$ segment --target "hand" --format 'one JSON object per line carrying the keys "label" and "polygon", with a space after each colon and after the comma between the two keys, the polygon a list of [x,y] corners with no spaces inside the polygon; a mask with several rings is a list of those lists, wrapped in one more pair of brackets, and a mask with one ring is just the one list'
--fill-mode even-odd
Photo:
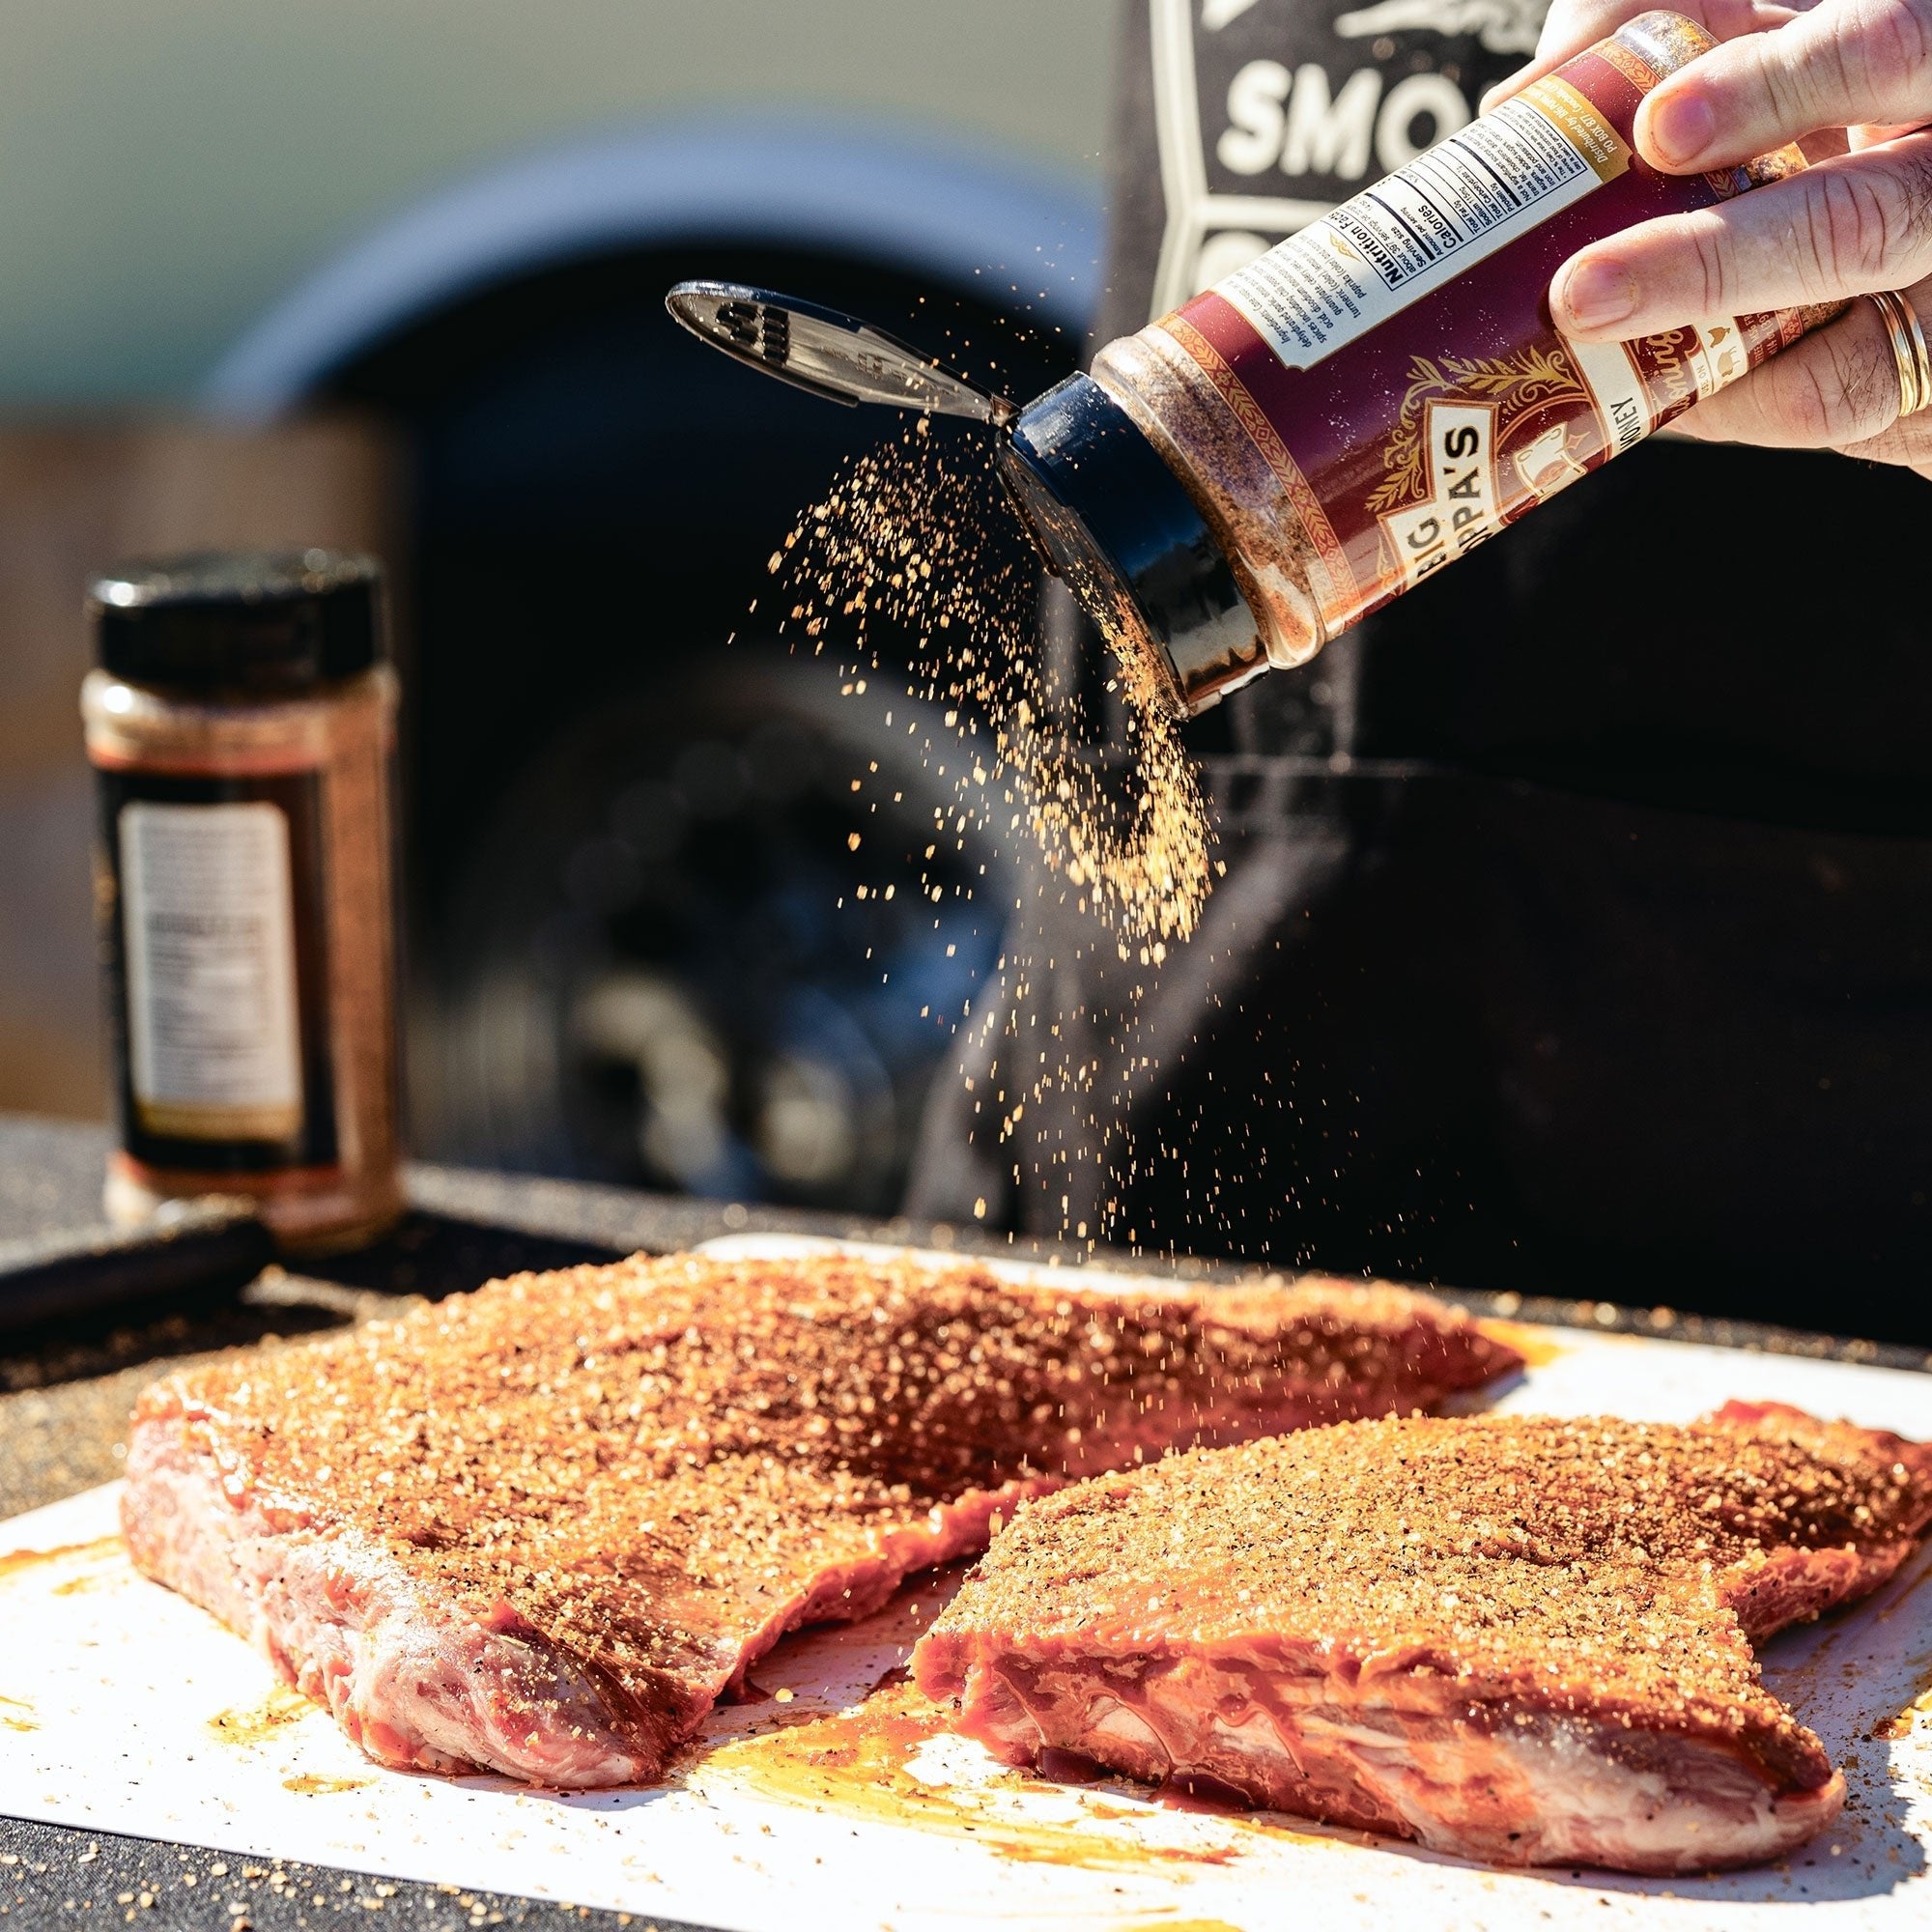
{"label": "hand", "polygon": [[[1932,0],[1823,0],[1802,12],[1754,0],[1691,0],[1681,6],[1723,43],[1658,85],[1639,107],[1634,131],[1641,157],[1662,171],[1682,174],[1739,163],[1797,141],[1812,164],[1801,173],[1696,213],[1653,220],[1578,251],[1552,279],[1550,308],[1560,331],[1586,340],[1627,339],[1699,321],[1900,291],[1932,332]],[[1932,410],[1899,418],[1899,378],[1883,324],[1870,301],[1856,301],[1848,312],[1678,420],[1688,434],[1777,446],[1828,447],[1932,473]],[[1645,11],[1639,0],[1554,0],[1533,65],[1496,90],[1492,104]]]}

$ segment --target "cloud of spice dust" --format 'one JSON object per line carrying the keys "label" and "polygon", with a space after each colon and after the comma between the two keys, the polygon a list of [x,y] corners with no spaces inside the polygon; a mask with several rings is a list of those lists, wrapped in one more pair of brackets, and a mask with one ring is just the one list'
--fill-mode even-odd
{"label": "cloud of spice dust", "polygon": [[950,769],[959,809],[995,843],[1029,835],[1039,862],[1117,941],[1122,959],[1145,948],[1155,960],[1196,929],[1211,882],[1211,838],[1198,775],[1174,724],[1152,701],[1152,671],[1121,643],[1109,690],[1125,696],[1125,758],[1101,760],[1099,732],[1076,690],[1061,683],[1040,647],[1037,576],[1029,564],[999,555],[987,539],[987,508],[1002,501],[987,440],[941,444],[923,418],[883,447],[848,461],[824,497],[804,514],[769,563],[778,587],[779,632],[849,667],[880,668],[870,626],[883,620],[913,640],[909,695],[939,707],[968,755]]}
{"label": "cloud of spice dust", "polygon": [[[1089,939],[1034,957],[1024,899],[986,909],[1009,929],[1009,942],[973,1031],[979,1077],[961,1068],[970,1113],[966,1135],[995,1161],[1032,1142],[1019,1128],[1030,1105],[1084,1115],[1077,1143],[1032,1153],[1033,1184],[1060,1200],[1065,1234],[1089,1242],[1120,1234],[1114,1197],[1135,1158],[1123,1114],[1129,1094],[1156,1071],[1130,1021],[1145,980],[1198,930],[1219,864],[1198,770],[1134,646],[1118,640],[1096,703],[1082,697],[1082,670],[1043,649],[1037,565],[1006,519],[989,438],[938,436],[921,419],[873,451],[851,458],[769,559],[775,588],[759,600],[793,648],[827,657],[847,675],[846,692],[866,693],[868,676],[903,676],[914,713],[906,725],[923,764],[953,795],[950,810],[935,810],[930,863],[944,841],[962,851],[970,825],[983,849],[1028,861],[1013,871]],[[1073,1163],[1096,1164],[1098,1185],[1068,1186]],[[936,901],[944,888],[923,873],[918,888]]]}

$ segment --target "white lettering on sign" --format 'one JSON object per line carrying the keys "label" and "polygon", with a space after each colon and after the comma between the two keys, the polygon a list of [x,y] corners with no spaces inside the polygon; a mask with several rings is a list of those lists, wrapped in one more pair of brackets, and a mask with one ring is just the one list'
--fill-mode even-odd
{"label": "white lettering on sign", "polygon": [[1471,118],[1470,102],[1458,85],[1439,72],[1406,75],[1382,98],[1382,75],[1373,67],[1356,70],[1336,92],[1324,68],[1307,63],[1293,73],[1278,60],[1259,59],[1243,64],[1230,82],[1226,102],[1228,124],[1215,142],[1215,158],[1233,174],[1253,178],[1277,167],[1288,176],[1331,175],[1344,180],[1361,180],[1369,174],[1371,152],[1383,173],[1403,167],[1438,141],[1467,125]]}
{"label": "white lettering on sign", "polygon": [[1286,175],[1331,175],[1348,181],[1366,177],[1382,82],[1378,70],[1361,69],[1350,77],[1338,95],[1331,95],[1329,77],[1321,67],[1308,63],[1297,69],[1289,103],[1280,166]]}
{"label": "white lettering on sign", "polygon": [[1426,407],[1424,420],[1430,495],[1422,501],[1380,518],[1402,569],[1405,590],[1469,550],[1502,525],[1494,457],[1496,406],[1459,401],[1432,403]]}
{"label": "white lettering on sign", "polygon": [[[1290,176],[1327,175],[1357,181],[1368,175],[1371,152],[1395,139],[1397,123],[1404,133],[1419,115],[1433,115],[1435,132],[1445,132],[1468,120],[1468,108],[1458,88],[1438,75],[1410,77],[1437,84],[1421,94],[1412,87],[1393,115],[1378,115],[1383,77],[1374,67],[1356,70],[1336,92],[1324,68],[1305,63],[1293,74],[1278,61],[1260,59],[1245,64],[1231,80],[1227,98],[1228,124],[1215,144],[1216,158],[1233,173],[1252,178],[1276,167]],[[1454,101],[1445,100],[1440,90],[1447,89]]]}
{"label": "white lettering on sign", "polygon": [[[1233,192],[1209,183],[1209,168],[1216,156],[1217,129],[1204,126],[1202,81],[1196,62],[1195,0],[1146,0],[1150,28],[1151,75],[1165,215],[1148,311],[1149,321],[1159,319],[1264,249],[1213,246],[1217,235],[1260,236],[1266,244],[1321,217],[1333,203],[1324,186],[1315,196],[1280,191],[1299,185],[1255,179],[1269,176],[1285,143],[1288,76],[1284,69],[1276,100],[1258,102],[1259,123],[1251,116],[1233,125],[1266,138],[1263,157],[1248,162],[1249,173],[1231,166]],[[1231,20],[1245,10],[1244,0],[1217,0]],[[1215,29],[1218,13],[1200,15],[1208,31]],[[1244,151],[1238,142],[1232,151],[1237,158]]]}
{"label": "white lettering on sign", "polygon": [[1218,161],[1231,172],[1242,176],[1258,176],[1272,167],[1281,154],[1286,129],[1285,104],[1291,85],[1290,71],[1278,61],[1253,60],[1238,70],[1230,84],[1227,97],[1228,127],[1218,138],[1215,151]]}

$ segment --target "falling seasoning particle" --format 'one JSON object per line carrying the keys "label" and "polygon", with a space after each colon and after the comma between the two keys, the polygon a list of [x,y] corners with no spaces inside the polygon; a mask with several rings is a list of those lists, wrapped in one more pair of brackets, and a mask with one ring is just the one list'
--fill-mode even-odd
{"label": "falling seasoning particle", "polygon": [[[1124,963],[1161,966],[1171,944],[1195,933],[1209,888],[1228,868],[1215,852],[1198,770],[1159,697],[1157,667],[1121,625],[1108,640],[1115,657],[1104,712],[1088,711],[1056,655],[1040,649],[1037,573],[989,545],[988,504],[1001,501],[986,451],[928,441],[923,419],[890,445],[849,462],[774,556],[779,591],[813,644],[836,664],[845,695],[858,696],[884,663],[870,625],[889,626],[895,663],[913,640],[906,689],[922,707],[903,750],[921,754],[935,796],[926,867],[942,839],[983,878],[1002,842],[1024,839],[1037,856],[1029,871],[1041,905],[1090,922]],[[1062,1049],[1022,1083],[1036,1102],[1050,1089],[1093,1096],[1087,1115],[1117,1190],[1098,1220],[1098,1237],[1115,1239],[1133,1167],[1127,1086],[1145,1087],[1149,1062],[1129,1049],[1118,1069]],[[1015,1040],[1035,1029],[1054,962],[1001,958],[1002,994],[982,1003],[987,1043],[998,1026]],[[1070,1164],[1065,1151],[1019,1142],[1012,1171],[1016,1186]],[[912,890],[932,906],[974,892],[923,869]],[[894,898],[895,886],[856,887],[858,900]],[[1074,1015],[1105,1035],[1110,1015]],[[1009,1134],[1024,1112],[1016,1103],[1002,1131]],[[1147,996],[1143,986],[1127,987],[1129,1009]]]}

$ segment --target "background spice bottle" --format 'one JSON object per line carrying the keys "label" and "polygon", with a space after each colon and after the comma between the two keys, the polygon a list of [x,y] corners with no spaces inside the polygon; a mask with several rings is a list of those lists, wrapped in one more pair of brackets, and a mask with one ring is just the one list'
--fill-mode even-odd
{"label": "background spice bottle", "polygon": [[122,1132],[105,1189],[111,1218],[134,1222],[165,1200],[213,1193],[251,1197],[281,1244],[296,1250],[354,1244],[391,1223],[400,1210],[390,775],[398,686],[384,656],[380,569],[370,558],[311,552],[205,555],[137,563],[105,574],[91,587],[99,667],[83,681],[82,709],[100,805],[97,889]]}
{"label": "background spice bottle", "polygon": [[1076,593],[1121,642],[1136,643],[1172,705],[1197,713],[1270,668],[1303,664],[1328,639],[1793,341],[1833,309],[1719,318],[1625,344],[1577,344],[1556,333],[1546,298],[1552,274],[1577,247],[1651,217],[1709,206],[1804,164],[1795,148],[1744,167],[1687,177],[1657,174],[1634,151],[1633,119],[1645,93],[1715,43],[1683,15],[1649,13],[1168,316],[1100,350],[1092,369],[1037,400],[1015,421],[1003,470],[1037,536]]}

